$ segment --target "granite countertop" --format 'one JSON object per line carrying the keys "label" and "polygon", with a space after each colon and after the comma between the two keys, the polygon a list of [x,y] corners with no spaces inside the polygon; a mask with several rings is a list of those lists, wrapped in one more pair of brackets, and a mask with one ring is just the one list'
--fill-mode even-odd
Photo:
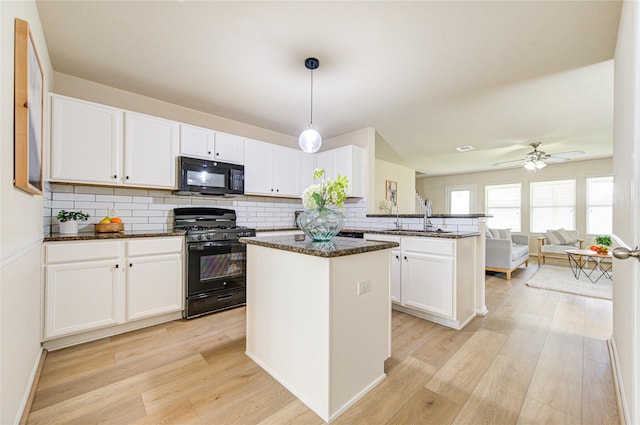
{"label": "granite countertop", "polygon": [[358,254],[374,251],[398,247],[400,244],[393,242],[380,242],[366,241],[362,239],[339,237],[334,237],[330,242],[314,242],[306,236],[302,238],[298,236],[287,236],[273,237],[266,236],[260,237],[241,238],[240,242],[248,244],[314,256],[330,258]]}
{"label": "granite countertop", "polygon": [[[427,218],[473,218],[494,217],[490,214],[480,213],[474,213],[472,214],[432,214]],[[424,214],[402,214],[404,213],[396,214],[390,214],[386,213],[384,214],[366,214],[366,217],[370,217],[405,218],[424,218]]]}
{"label": "granite countertop", "polygon": [[52,233],[50,236],[44,237],[44,242],[96,240],[131,238],[152,237],[184,236],[186,231],[180,230],[160,230],[150,230],[128,231],[109,233],[82,232],[75,234],[70,234]]}
{"label": "granite countertop", "polygon": [[383,234],[402,236],[427,237],[430,238],[457,239],[469,237],[473,237],[480,236],[480,232],[444,232],[432,231],[410,230],[369,230],[364,233]]}

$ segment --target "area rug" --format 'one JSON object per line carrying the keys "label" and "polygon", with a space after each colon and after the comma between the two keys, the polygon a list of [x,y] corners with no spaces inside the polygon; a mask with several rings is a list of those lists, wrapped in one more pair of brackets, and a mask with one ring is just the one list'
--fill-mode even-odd
{"label": "area rug", "polygon": [[612,283],[610,279],[603,277],[596,283],[592,283],[585,277],[581,275],[579,280],[574,277],[573,273],[569,267],[556,266],[550,265],[543,265],[531,279],[527,283],[528,286],[586,296],[595,298],[612,299]]}

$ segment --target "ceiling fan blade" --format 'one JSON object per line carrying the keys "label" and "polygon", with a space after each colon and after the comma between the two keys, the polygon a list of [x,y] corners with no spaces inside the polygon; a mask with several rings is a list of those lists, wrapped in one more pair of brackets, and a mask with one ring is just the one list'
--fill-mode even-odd
{"label": "ceiling fan blade", "polygon": [[493,162],[492,166],[501,166],[502,164],[506,164],[510,163],[519,162],[523,163],[524,161],[521,159],[516,159],[518,160],[505,161],[494,163]]}
{"label": "ceiling fan blade", "polygon": [[566,162],[570,160],[569,158],[565,158],[552,156],[550,156],[543,159],[545,162],[552,163],[561,163]]}
{"label": "ceiling fan blade", "polygon": [[586,153],[582,150],[574,150],[576,151],[572,151],[562,152],[558,153],[550,154],[550,156],[569,155],[577,155],[584,154]]}

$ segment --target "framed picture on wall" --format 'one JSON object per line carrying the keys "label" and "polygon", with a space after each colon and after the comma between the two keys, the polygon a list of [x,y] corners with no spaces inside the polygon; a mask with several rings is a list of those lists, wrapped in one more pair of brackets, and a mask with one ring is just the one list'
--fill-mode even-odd
{"label": "framed picture on wall", "polygon": [[28,22],[16,18],[15,23],[15,30],[14,89],[14,186],[30,194],[42,194],[43,184],[42,166],[43,146],[44,78],[41,64]]}
{"label": "framed picture on wall", "polygon": [[390,202],[392,206],[397,206],[397,182],[388,180],[386,180],[386,194],[385,196],[386,200]]}

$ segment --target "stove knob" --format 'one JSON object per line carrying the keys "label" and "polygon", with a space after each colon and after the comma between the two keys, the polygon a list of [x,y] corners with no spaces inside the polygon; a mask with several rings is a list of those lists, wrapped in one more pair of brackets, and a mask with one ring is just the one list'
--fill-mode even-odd
{"label": "stove knob", "polygon": [[206,237],[209,241],[211,239],[211,235],[209,234],[207,234]]}
{"label": "stove knob", "polygon": [[202,240],[202,235],[199,235],[195,238],[198,240]]}
{"label": "stove knob", "polygon": [[227,239],[228,237],[229,236],[225,233],[222,234],[222,239]]}

